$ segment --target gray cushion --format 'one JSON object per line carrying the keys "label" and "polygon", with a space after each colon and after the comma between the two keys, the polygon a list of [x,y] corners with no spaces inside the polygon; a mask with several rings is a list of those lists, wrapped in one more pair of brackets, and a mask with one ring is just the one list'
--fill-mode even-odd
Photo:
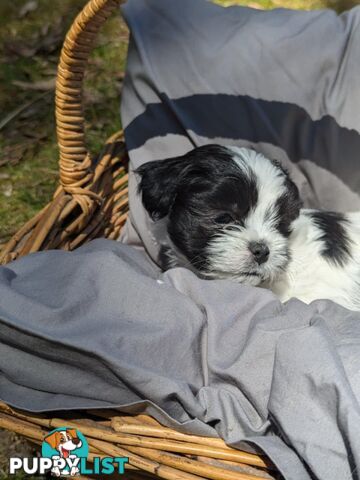
{"label": "gray cushion", "polygon": [[[140,0],[127,2],[123,10],[132,33],[121,111],[132,168],[144,162],[182,154],[195,146],[210,143],[253,147],[269,157],[278,159],[288,168],[299,187],[306,206],[346,211],[360,209],[360,87],[360,6],[340,16],[329,10],[311,11],[295,11],[283,9],[264,11],[241,7],[222,8],[204,0]],[[132,224],[124,233],[134,242],[137,235],[156,261],[158,251],[157,236],[136,194],[136,180],[130,175],[130,200]]]}

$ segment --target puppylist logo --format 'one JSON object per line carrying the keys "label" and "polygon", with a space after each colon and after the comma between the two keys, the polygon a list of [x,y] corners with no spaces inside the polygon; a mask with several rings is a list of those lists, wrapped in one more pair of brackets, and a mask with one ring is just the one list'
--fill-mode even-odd
{"label": "puppylist logo", "polygon": [[47,434],[42,444],[42,453],[41,457],[27,458],[22,458],[14,457],[10,458],[9,472],[10,476],[24,470],[25,474],[39,474],[43,475],[50,471],[53,476],[60,477],[73,477],[81,475],[103,475],[116,473],[120,474],[124,474],[125,470],[125,464],[129,462],[127,457],[93,457],[92,468],[89,468],[87,461],[89,450],[88,444],[83,434],[78,429],[64,427],[60,427]]}

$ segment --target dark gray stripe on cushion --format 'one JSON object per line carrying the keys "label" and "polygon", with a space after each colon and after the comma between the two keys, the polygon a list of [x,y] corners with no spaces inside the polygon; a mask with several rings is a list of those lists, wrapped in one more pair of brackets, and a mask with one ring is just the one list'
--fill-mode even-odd
{"label": "dark gray stripe on cushion", "polygon": [[318,120],[313,120],[305,110],[297,105],[285,102],[269,101],[244,96],[200,94],[172,100],[162,93],[162,104],[149,104],[144,112],[133,120],[125,129],[126,140],[129,151],[139,147],[151,138],[173,134],[188,136],[187,131],[192,131],[198,135],[210,138],[225,138],[231,140],[247,140],[255,143],[266,142],[282,148],[294,163],[304,159],[312,160],[318,165],[335,174],[355,192],[360,192],[360,171],[358,167],[360,153],[360,134],[355,130],[351,130],[340,126],[335,119],[328,115]]}

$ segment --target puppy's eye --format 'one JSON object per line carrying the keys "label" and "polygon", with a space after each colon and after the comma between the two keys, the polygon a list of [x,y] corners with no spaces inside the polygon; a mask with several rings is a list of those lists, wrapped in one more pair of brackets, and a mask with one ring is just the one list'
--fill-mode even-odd
{"label": "puppy's eye", "polygon": [[215,222],[219,224],[223,224],[223,225],[231,223],[235,220],[234,219],[232,215],[228,213],[224,213],[222,214],[221,214],[216,217],[215,218]]}

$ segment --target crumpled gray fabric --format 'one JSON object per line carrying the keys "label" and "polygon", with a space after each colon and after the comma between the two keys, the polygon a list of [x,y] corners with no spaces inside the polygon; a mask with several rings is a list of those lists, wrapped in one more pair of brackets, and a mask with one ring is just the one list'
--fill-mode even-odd
{"label": "crumpled gray fabric", "polygon": [[40,411],[110,407],[130,412],[147,412],[165,424],[185,432],[222,437],[231,445],[247,449],[258,446],[268,454],[287,480],[356,478],[360,460],[360,315],[326,301],[318,301],[308,306],[295,299],[284,305],[269,291],[225,281],[208,281],[199,279],[190,271],[180,268],[161,273],[141,251],[114,241],[96,240],[74,252],[54,251],[35,253],[0,268],[0,399],[25,410]]}

